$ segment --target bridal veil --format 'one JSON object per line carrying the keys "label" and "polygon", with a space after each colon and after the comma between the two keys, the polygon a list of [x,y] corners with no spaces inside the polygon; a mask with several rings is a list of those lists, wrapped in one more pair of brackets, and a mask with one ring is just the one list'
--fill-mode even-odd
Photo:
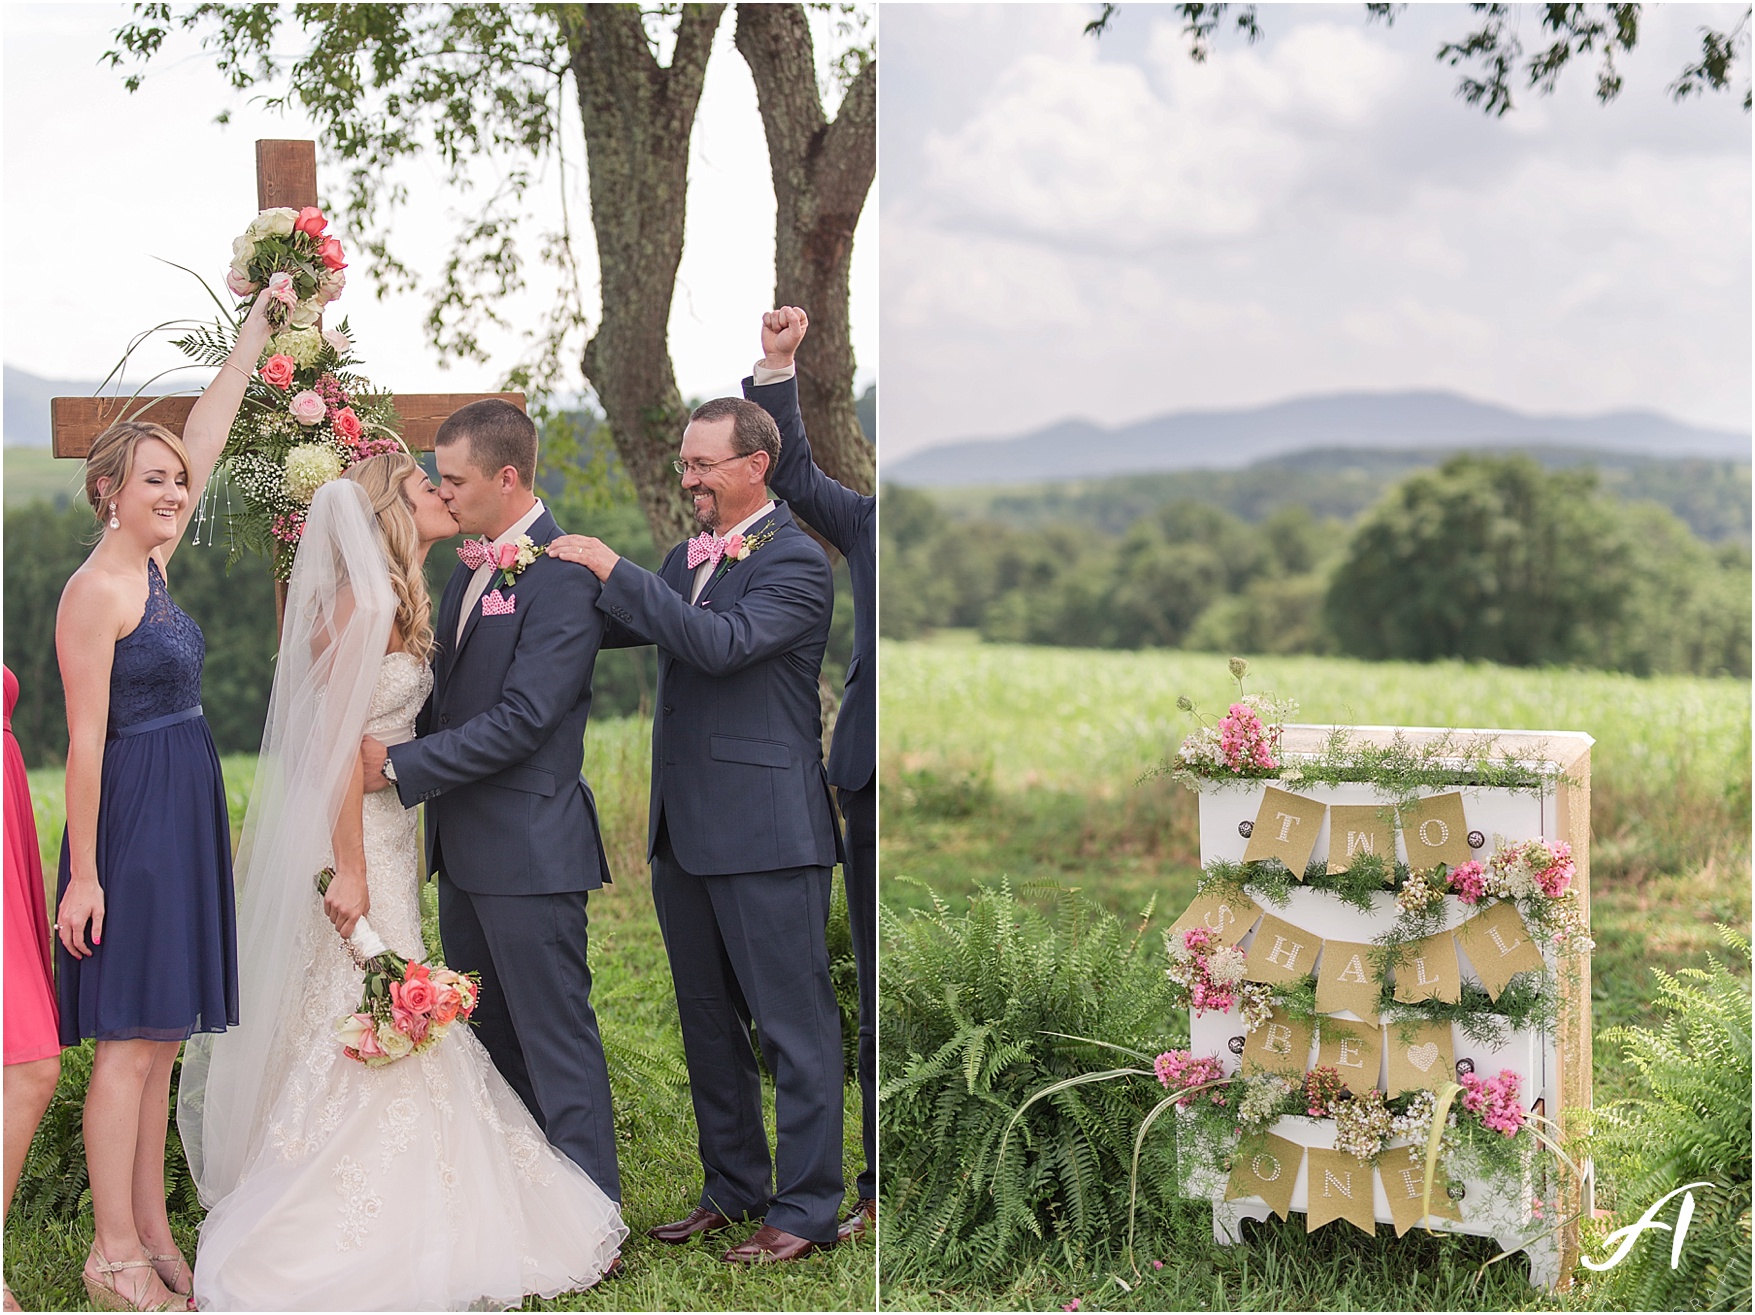
{"label": "bridal veil", "polygon": [[299,1000],[297,933],[303,902],[320,899],[313,880],[333,860],[331,838],[360,744],[397,606],[367,493],[351,480],[333,480],[316,491],[289,583],[283,631],[262,744],[236,864],[240,979],[240,1026],[223,1033],[194,1037],[185,1049],[177,1112],[178,1126],[200,1199],[209,1209],[234,1188],[265,1132],[268,1113],[286,1079],[294,1055],[282,1040]]}

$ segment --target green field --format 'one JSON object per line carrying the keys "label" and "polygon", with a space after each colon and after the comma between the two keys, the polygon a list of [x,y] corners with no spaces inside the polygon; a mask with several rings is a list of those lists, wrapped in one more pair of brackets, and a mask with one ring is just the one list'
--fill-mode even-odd
{"label": "green field", "polygon": [[[1233,691],[1223,656],[1166,651],[1116,652],[981,644],[953,631],[931,640],[882,644],[882,898],[897,913],[925,906],[929,897],[908,876],[960,902],[980,881],[1046,878],[1077,887],[1131,921],[1155,899],[1157,926],[1167,926],[1192,898],[1199,873],[1197,797],[1165,778],[1141,781],[1141,774],[1173,753],[1193,723],[1175,704],[1186,693],[1208,714],[1221,714]],[[1709,950],[1724,954],[1714,923],[1749,931],[1750,687],[1748,680],[1630,677],[1598,672],[1508,669],[1457,663],[1418,665],[1293,657],[1252,659],[1247,688],[1297,699],[1304,722],[1578,731],[1592,735],[1592,870],[1597,1104],[1628,1095],[1633,1081],[1604,1032],[1614,1024],[1654,1024],[1652,970],[1702,965]],[[1174,1241],[1186,1263],[1173,1283],[1169,1268],[1129,1293],[1106,1277],[1037,1268],[1001,1288],[884,1281],[884,1304],[898,1308],[1054,1308],[1078,1296],[1083,1308],[1174,1309],[1442,1309],[1557,1304],[1517,1283],[1472,1287],[1467,1276],[1492,1254],[1464,1243],[1404,1245],[1352,1235],[1326,1242],[1295,1217],[1288,1226],[1264,1225],[1260,1245],[1229,1251],[1204,1244],[1200,1226]]]}
{"label": "green field", "polygon": [[[870,1310],[875,1303],[872,1247],[847,1246],[790,1266],[758,1271],[735,1269],[717,1260],[724,1245],[665,1246],[644,1237],[646,1227],[685,1215],[696,1203],[701,1177],[669,971],[652,907],[645,858],[650,722],[634,717],[593,722],[587,733],[585,771],[596,796],[614,883],[590,898],[593,998],[611,1068],[629,1240],[625,1247],[629,1276],[586,1294],[529,1304],[533,1310]],[[92,1233],[89,1203],[76,1219],[47,1218],[22,1209],[6,1219],[7,1280],[28,1310],[87,1310],[79,1274]],[[51,898],[62,825],[62,773],[49,768],[29,773]],[[255,767],[253,756],[231,756],[223,760],[236,840]],[[860,1166],[858,1089],[847,1087],[844,1170],[849,1187]],[[193,1258],[199,1213],[173,1216],[185,1253]],[[431,884],[425,887],[429,944],[436,944],[436,915]],[[767,1084],[769,1135],[773,1136],[771,1084]]]}
{"label": "green field", "polygon": [[9,508],[40,500],[55,503],[67,500],[76,500],[81,496],[82,464],[76,460],[57,460],[48,447],[5,446],[4,451],[4,505]]}

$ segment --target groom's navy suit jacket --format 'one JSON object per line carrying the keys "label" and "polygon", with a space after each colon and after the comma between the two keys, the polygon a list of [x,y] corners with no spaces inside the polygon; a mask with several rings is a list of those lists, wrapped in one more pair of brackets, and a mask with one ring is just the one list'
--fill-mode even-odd
{"label": "groom's navy suit jacket", "polygon": [[834,603],[831,571],[825,556],[782,503],[745,533],[747,537],[772,536],[742,561],[720,564],[697,602],[689,603],[695,571],[686,564],[686,543],[673,547],[656,575],[622,558],[604,583],[597,606],[613,620],[605,646],[655,643],[660,651],[651,779],[649,859],[664,824],[678,865],[689,874],[709,876],[835,865],[841,854],[823,763],[819,676]]}
{"label": "groom's navy suit jacket", "polygon": [[[473,572],[459,563],[445,590],[436,621],[435,689],[417,722],[418,739],[390,748],[400,798],[407,807],[444,796],[442,806],[426,810],[427,864],[466,892],[490,895],[550,894],[594,890],[610,879],[593,797],[581,774],[584,733],[591,703],[594,664],[606,627],[596,606],[601,586],[591,573],[541,553],[508,587],[496,572],[485,591],[516,599],[511,614],[486,616],[477,601],[458,641],[457,616]],[[527,531],[539,549],[562,532],[546,510]]]}

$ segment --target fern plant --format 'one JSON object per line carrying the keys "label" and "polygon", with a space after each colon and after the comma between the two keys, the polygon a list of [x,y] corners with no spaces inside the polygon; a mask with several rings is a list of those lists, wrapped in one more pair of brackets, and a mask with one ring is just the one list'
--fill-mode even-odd
{"label": "fern plant", "polygon": [[[1595,1151],[1615,1186],[1617,1225],[1631,1222],[1652,1203],[1686,1183],[1711,1182],[1711,1188],[1694,1188],[1695,1207],[1676,1268],[1672,1268],[1672,1233],[1652,1231],[1639,1238],[1621,1263],[1603,1273],[1598,1285],[1603,1300],[1614,1309],[1751,1310],[1751,998],[1749,982],[1711,955],[1708,969],[1684,968],[1673,976],[1658,969],[1659,1005],[1670,1015],[1660,1030],[1617,1028],[1607,1036],[1622,1045],[1624,1058],[1638,1073],[1644,1093],[1605,1109]],[[1750,940],[1721,926],[1721,938],[1747,962]],[[1673,1222],[1679,1202],[1663,1214]]]}
{"label": "fern plant", "polygon": [[[994,1274],[1037,1256],[1076,1267],[1106,1253],[1125,1235],[1134,1132],[1163,1092],[1149,1080],[1071,1087],[1037,1103],[1019,1120],[1003,1162],[999,1147],[1014,1113],[1042,1086],[1101,1067],[1102,1052],[1065,1034],[1144,1049],[1186,1040],[1184,1016],[1172,1004],[1147,914],[1131,928],[1075,892],[1050,883],[1022,888],[1024,893],[1053,895],[1052,919],[1019,899],[1005,882],[983,887],[960,915],[934,894],[932,911],[901,919],[884,912],[880,996],[886,1273]],[[1141,1164],[1141,1228],[1150,1229],[1174,1199],[1174,1140],[1166,1136],[1151,1143]]]}

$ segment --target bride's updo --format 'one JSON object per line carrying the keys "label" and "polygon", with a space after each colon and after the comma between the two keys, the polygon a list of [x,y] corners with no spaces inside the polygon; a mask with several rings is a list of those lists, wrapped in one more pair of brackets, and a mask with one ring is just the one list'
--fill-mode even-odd
{"label": "bride's updo", "polygon": [[430,660],[434,646],[430,597],[420,564],[419,539],[414,510],[402,487],[411,475],[424,472],[409,454],[399,451],[367,458],[350,467],[342,477],[363,486],[369,496],[380,541],[389,565],[391,582],[397,598],[396,627],[407,649],[423,661]]}

